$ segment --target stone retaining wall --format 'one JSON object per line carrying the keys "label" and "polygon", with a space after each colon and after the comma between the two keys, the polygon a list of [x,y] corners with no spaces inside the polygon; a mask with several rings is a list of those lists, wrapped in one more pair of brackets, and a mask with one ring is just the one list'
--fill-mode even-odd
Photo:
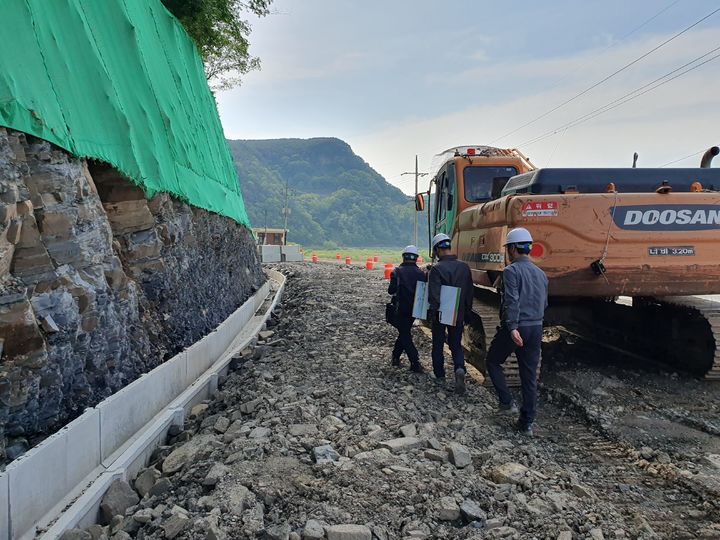
{"label": "stone retaining wall", "polygon": [[44,141],[0,128],[0,338],[3,342],[0,363],[0,458],[14,459],[38,439],[73,418],[211,331],[258,289],[263,280],[251,234],[231,220],[184,204],[161,194],[148,201],[142,192],[104,164],[85,162]]}

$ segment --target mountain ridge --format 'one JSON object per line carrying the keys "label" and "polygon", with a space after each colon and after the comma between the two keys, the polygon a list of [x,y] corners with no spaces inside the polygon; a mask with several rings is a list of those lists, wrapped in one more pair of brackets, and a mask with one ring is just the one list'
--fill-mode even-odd
{"label": "mountain ridge", "polygon": [[293,138],[273,139],[241,139],[228,141],[249,216],[254,227],[282,227],[286,184],[290,193],[289,200],[290,214],[288,219],[289,241],[313,247],[398,247],[412,242],[414,202],[398,188],[390,184],[361,157],[354,153],[348,143],[336,137],[317,137],[308,139]]}

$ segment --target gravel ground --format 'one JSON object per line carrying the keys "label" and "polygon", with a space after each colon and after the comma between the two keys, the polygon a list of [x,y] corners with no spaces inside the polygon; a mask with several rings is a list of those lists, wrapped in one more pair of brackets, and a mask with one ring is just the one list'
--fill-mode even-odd
{"label": "gravel ground", "polygon": [[[289,277],[279,317],[254,349],[244,351],[213,400],[195,407],[183,430],[177,429],[131,486],[118,481],[104,497],[104,524],[66,538],[224,539],[247,538],[291,539],[498,538],[536,539],[665,538],[720,538],[718,503],[718,433],[713,431],[718,391],[671,374],[653,374],[651,387],[640,373],[584,361],[598,356],[597,348],[585,348],[554,339],[544,352],[544,388],[535,439],[528,439],[513,432],[513,420],[495,412],[495,395],[481,384],[482,377],[471,369],[467,394],[457,397],[450,387],[438,386],[432,376],[390,366],[390,351],[396,333],[383,320],[386,284],[380,273],[329,264],[280,266]],[[426,370],[430,372],[428,337],[416,328],[416,338]],[[654,415],[666,423],[643,424],[643,410],[654,405]],[[701,391],[708,397],[699,408],[688,393]],[[676,436],[677,429],[690,429],[699,439]]]}

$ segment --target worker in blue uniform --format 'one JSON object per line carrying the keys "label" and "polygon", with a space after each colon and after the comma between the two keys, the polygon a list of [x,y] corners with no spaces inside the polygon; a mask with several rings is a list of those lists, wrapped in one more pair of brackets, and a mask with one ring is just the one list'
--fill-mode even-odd
{"label": "worker in blue uniform", "polygon": [[[548,304],[548,279],[544,272],[531,261],[529,255],[533,242],[531,234],[525,228],[515,228],[508,233],[505,242],[506,253],[509,263],[503,270],[501,292],[501,324],[490,346],[486,361],[488,374],[498,394],[500,410],[511,414],[519,414],[517,429],[525,435],[532,436],[537,404],[537,370],[540,362],[544,312]],[[519,411],[507,386],[502,367],[503,363],[514,351],[517,357],[521,384],[522,405]]]}
{"label": "worker in blue uniform", "polygon": [[426,273],[416,265],[419,254],[418,248],[413,245],[406,246],[402,253],[403,262],[392,271],[389,282],[388,293],[395,296],[396,305],[395,322],[394,326],[398,329],[398,335],[392,353],[392,366],[400,366],[401,353],[405,352],[410,362],[410,370],[417,373],[422,373],[423,369],[419,361],[419,354],[413,342],[411,331],[414,321],[412,314],[417,281],[426,281]]}
{"label": "worker in blue uniform", "polygon": [[[465,392],[466,373],[463,350],[461,344],[464,324],[472,309],[473,295],[473,285],[472,276],[469,266],[452,254],[451,240],[445,233],[438,233],[432,240],[431,245],[436,262],[431,267],[428,277],[428,318],[431,322],[432,340],[432,359],[433,369],[436,379],[440,382],[445,381],[445,371],[443,350],[446,340],[450,349],[453,361],[455,380],[455,391],[460,394]],[[440,322],[440,300],[442,286],[449,286],[458,288],[460,292],[455,325],[444,324]]]}

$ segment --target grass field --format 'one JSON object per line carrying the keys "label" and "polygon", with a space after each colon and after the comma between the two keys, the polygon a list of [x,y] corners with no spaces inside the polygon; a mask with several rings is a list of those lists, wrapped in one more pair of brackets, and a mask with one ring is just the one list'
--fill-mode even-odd
{"label": "grass field", "polygon": [[[336,250],[326,250],[305,248],[305,259],[308,261],[314,252],[322,260],[334,260],[338,252],[343,260],[349,255],[353,264],[364,264],[367,258],[371,258],[377,255],[379,259],[379,264],[391,263],[398,264],[402,261],[401,254],[402,248],[393,249],[383,248],[339,248]],[[427,258],[425,253],[424,258]]]}

